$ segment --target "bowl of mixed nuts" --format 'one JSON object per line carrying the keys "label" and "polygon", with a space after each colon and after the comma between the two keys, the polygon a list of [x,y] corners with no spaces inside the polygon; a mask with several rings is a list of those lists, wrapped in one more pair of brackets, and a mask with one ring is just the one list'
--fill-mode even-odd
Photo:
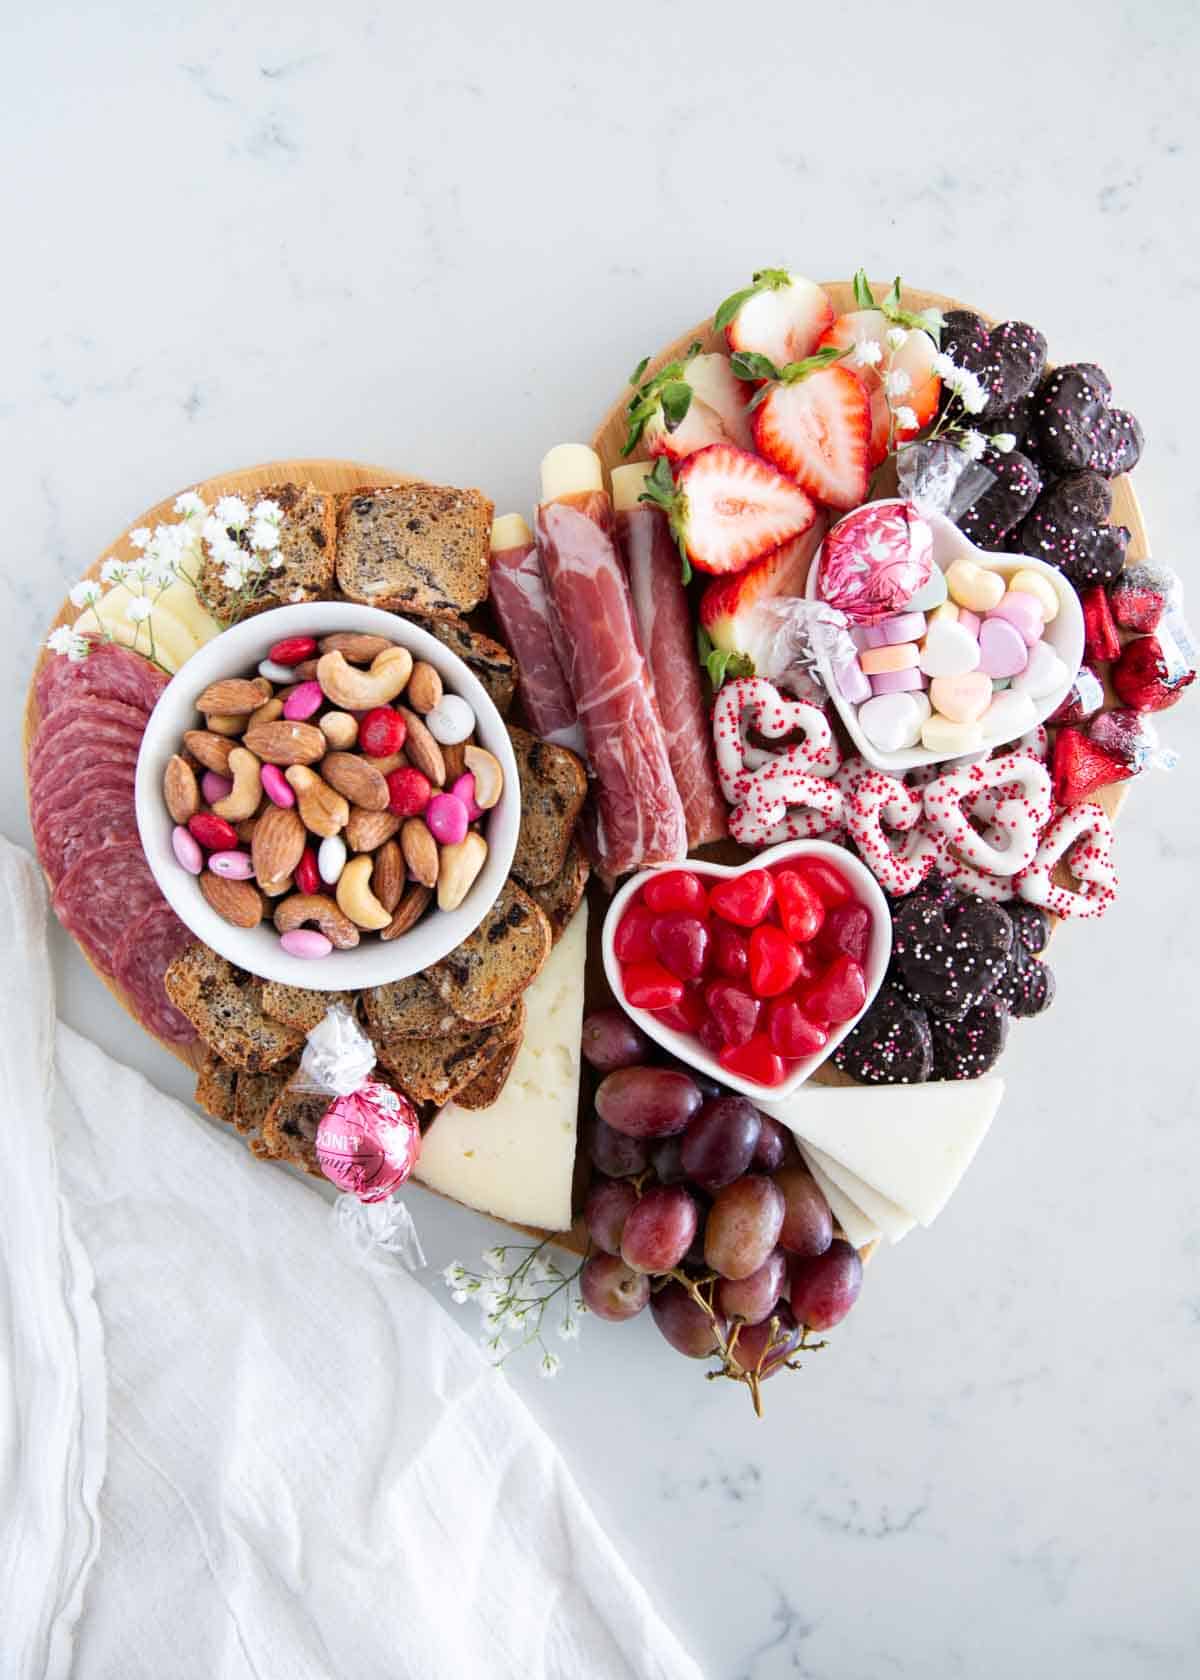
{"label": "bowl of mixed nuts", "polygon": [[140,840],[160,889],[188,928],[227,959],[261,978],[321,990],[361,989],[419,973],[448,954],[480,924],[509,874],[521,821],[517,765],[504,720],[467,665],[428,632],[394,613],[344,602],[317,602],[274,609],[236,624],[187,660],[160,697],[143,738],[135,781]]}

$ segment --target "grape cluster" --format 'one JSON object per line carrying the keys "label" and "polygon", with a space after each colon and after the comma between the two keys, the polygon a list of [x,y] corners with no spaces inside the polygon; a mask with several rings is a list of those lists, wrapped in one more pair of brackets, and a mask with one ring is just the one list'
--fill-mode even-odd
{"label": "grape cluster", "polygon": [[719,1373],[749,1384],[757,1410],[760,1384],[808,1346],[807,1335],[832,1328],[851,1310],[861,1287],[862,1263],[854,1247],[834,1235],[832,1212],[785,1128],[745,1099],[676,1064],[653,1061],[653,1045],[619,1009],[604,1009],[587,1016],[582,1033],[583,1056],[601,1077],[586,1134],[594,1175],[584,1210],[592,1248],[580,1278],[583,1300],[596,1316],[613,1322],[631,1318],[648,1306],[664,1339],[687,1357],[719,1359]]}

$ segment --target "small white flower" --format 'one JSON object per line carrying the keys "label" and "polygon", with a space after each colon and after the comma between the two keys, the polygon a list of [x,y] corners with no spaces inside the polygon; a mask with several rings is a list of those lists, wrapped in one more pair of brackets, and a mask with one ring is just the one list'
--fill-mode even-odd
{"label": "small white flower", "polygon": [[482,1256],[483,1263],[488,1270],[497,1273],[503,1272],[505,1268],[505,1248],[498,1246],[494,1246],[485,1251]]}
{"label": "small white flower", "polygon": [[100,599],[102,591],[98,581],[91,579],[85,579],[72,587],[69,593],[69,598],[74,606],[81,609],[92,606]]}
{"label": "small white flower", "polygon": [[457,1287],[462,1283],[466,1276],[465,1269],[460,1262],[454,1261],[445,1268],[441,1274],[444,1281],[448,1286]]}
{"label": "small white flower", "polygon": [[135,598],[128,603],[125,614],[126,618],[132,623],[139,624],[150,618],[153,610],[153,602],[144,595]]}
{"label": "small white flower", "polygon": [[204,519],[208,513],[208,506],[194,490],[182,494],[174,500],[173,511],[185,521],[198,521]]}
{"label": "small white flower", "polygon": [[51,631],[47,639],[47,647],[56,654],[68,654],[72,645],[77,638],[76,634],[70,626],[60,626]]}
{"label": "small white flower", "polygon": [[127,572],[127,567],[125,563],[111,556],[103,562],[100,571],[100,577],[106,583],[114,585],[124,583]]}
{"label": "small white flower", "polygon": [[885,388],[889,396],[902,397],[910,391],[912,383],[911,377],[904,369],[895,369],[886,374],[884,382]]}
{"label": "small white flower", "polygon": [[855,366],[864,367],[876,365],[882,359],[883,351],[879,343],[873,339],[864,339],[857,343],[850,359]]}
{"label": "small white flower", "polygon": [[894,408],[894,417],[897,428],[906,431],[919,429],[919,423],[918,416],[912,408],[906,405]]}
{"label": "small white flower", "polygon": [[1015,449],[1017,441],[1015,434],[1003,432],[991,436],[990,441],[992,448],[1001,454],[1011,453]]}
{"label": "small white flower", "polygon": [[890,350],[897,351],[907,342],[908,332],[902,327],[897,325],[890,327],[885,336],[886,342]]}
{"label": "small white flower", "polygon": [[284,561],[282,555],[276,554],[269,562],[271,571],[279,571],[283,569]]}
{"label": "small white flower", "polygon": [[550,1351],[546,1351],[543,1355],[539,1365],[539,1375],[544,1379],[554,1379],[561,1367],[561,1360]]}
{"label": "small white flower", "polygon": [[489,1336],[498,1335],[505,1327],[504,1315],[499,1313],[488,1313],[483,1316],[482,1323],[483,1332]]}
{"label": "small white flower", "polygon": [[569,1315],[564,1317],[557,1327],[557,1335],[565,1341],[574,1341],[578,1339],[580,1334],[580,1327],[576,1317]]}
{"label": "small white flower", "polygon": [[957,395],[965,410],[971,414],[980,413],[987,404],[988,394],[976,376],[968,372],[961,372]]}
{"label": "small white flower", "polygon": [[132,546],[140,551],[146,548],[151,539],[151,533],[148,527],[139,527],[130,532],[129,539]]}
{"label": "small white flower", "polygon": [[147,577],[146,581],[150,588],[156,592],[161,592],[172,586],[176,582],[179,575],[176,568],[163,564],[151,569]]}
{"label": "small white flower", "polygon": [[960,371],[949,355],[944,352],[939,352],[933,359],[932,363],[933,371],[954,390]]}
{"label": "small white flower", "polygon": [[528,1316],[527,1309],[522,1305],[509,1310],[505,1315],[504,1320],[505,1327],[516,1331],[520,1331],[526,1328]]}
{"label": "small white flower", "polygon": [[144,585],[154,574],[157,568],[154,562],[143,556],[130,562],[126,570],[125,582],[131,585]]}
{"label": "small white flower", "polygon": [[465,1290],[456,1288],[451,1293],[451,1298],[454,1303],[460,1305],[464,1304],[469,1300],[469,1296]]}
{"label": "small white flower", "polygon": [[278,503],[271,499],[265,498],[256,503],[252,511],[252,517],[257,522],[266,522],[277,527],[281,525],[283,518],[283,512]]}
{"label": "small white flower", "polygon": [[500,1364],[508,1354],[510,1350],[509,1345],[500,1337],[485,1338],[483,1344],[488,1358],[495,1364]]}
{"label": "small white flower", "polygon": [[987,440],[980,432],[973,430],[967,430],[958,437],[957,441],[959,449],[967,456],[968,460],[975,461],[979,460],[987,446]]}
{"label": "small white flower", "polygon": [[252,547],[257,550],[268,551],[278,548],[280,539],[278,527],[270,522],[256,519],[250,529],[249,538]]}
{"label": "small white flower", "polygon": [[214,509],[214,515],[219,525],[226,529],[243,530],[249,519],[249,511],[244,501],[238,496],[225,496],[217,500]]}

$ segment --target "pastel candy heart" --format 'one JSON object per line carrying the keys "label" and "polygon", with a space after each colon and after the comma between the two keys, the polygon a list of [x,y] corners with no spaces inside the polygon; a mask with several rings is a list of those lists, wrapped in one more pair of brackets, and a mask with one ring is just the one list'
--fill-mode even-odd
{"label": "pastel candy heart", "polygon": [[924,586],[905,603],[905,611],[910,612],[921,612],[928,613],[947,600],[947,583],[945,574],[938,565],[934,564],[930,577]]}
{"label": "pastel candy heart", "polygon": [[909,667],[901,671],[877,673],[869,678],[872,694],[878,694],[922,691],[927,685],[928,679],[915,667]]}
{"label": "pastel candy heart", "polygon": [[916,744],[928,713],[928,703],[923,695],[897,693],[875,696],[862,705],[858,713],[858,724],[864,735],[879,752],[892,752],[904,750]]}
{"label": "pastel candy heart", "polygon": [[856,626],[851,631],[851,636],[860,650],[879,647],[886,644],[887,639],[883,624],[871,626]]}
{"label": "pastel candy heart", "polygon": [[964,608],[958,612],[958,623],[977,638],[982,620],[979,615]]}
{"label": "pastel candy heart", "polygon": [[909,611],[887,620],[879,627],[884,632],[884,642],[889,645],[915,643],[924,635],[926,628],[926,619],[923,613]]}
{"label": "pastel candy heart", "polygon": [[962,723],[953,721],[935,712],[922,724],[921,735],[922,746],[940,758],[952,758],[973,752],[982,745],[982,732],[978,723]]}
{"label": "pastel candy heart", "polygon": [[918,666],[920,655],[917,646],[911,643],[905,643],[864,650],[859,661],[863,670],[869,677],[884,672],[892,672]]}
{"label": "pastel candy heart", "polygon": [[[981,670],[989,676],[998,678],[1013,677],[1025,669],[1029,659],[1029,649],[1020,630],[1007,619],[993,616],[985,620],[980,629],[978,645]],[[1029,597],[1036,612],[1036,603]]]}
{"label": "pastel candy heart", "polygon": [[1067,668],[1049,643],[1043,640],[1036,643],[1029,651],[1027,664],[1024,670],[1013,678],[1012,688],[1026,693],[1035,701],[1045,698],[1068,681]]}
{"label": "pastel candy heart", "polygon": [[1029,593],[1037,599],[1041,607],[1044,622],[1048,623],[1056,617],[1059,610],[1059,601],[1058,594],[1051,581],[1041,573],[1029,568],[1020,568],[1009,580],[1009,591]]}
{"label": "pastel candy heart", "polygon": [[1021,634],[1027,646],[1041,639],[1045,622],[1039,601],[1032,593],[1009,590],[989,616],[990,620],[1003,620],[1013,625]]}
{"label": "pastel candy heart", "polygon": [[[981,718],[991,702],[993,694],[990,677],[981,671],[976,670],[958,675],[935,677],[931,682],[929,695],[933,710],[952,722],[964,724],[974,724]],[[959,751],[970,750],[962,747]]]}
{"label": "pastel candy heart", "polygon": [[1032,698],[1023,691],[1008,689],[995,694],[980,723],[984,739],[991,743],[1013,740],[1033,726],[1036,719],[1036,712]]}
{"label": "pastel candy heart", "polygon": [[920,668],[927,675],[934,678],[952,678],[974,671],[980,663],[980,649],[975,636],[958,621],[938,619],[929,624],[921,652]]}
{"label": "pastel candy heart", "polygon": [[841,696],[849,703],[856,704],[869,698],[872,691],[871,684],[860,663],[859,658],[851,656],[843,659],[835,658],[833,662],[833,673],[835,682]]}
{"label": "pastel candy heart", "polygon": [[952,562],[946,573],[946,581],[950,596],[959,606],[980,614],[988,612],[997,606],[1005,593],[1005,582],[999,573],[986,569],[967,557],[961,557]]}
{"label": "pastel candy heart", "polygon": [[960,609],[955,603],[947,599],[938,605],[928,616],[928,623],[931,625],[936,622],[948,621],[952,622],[957,621],[960,615]]}

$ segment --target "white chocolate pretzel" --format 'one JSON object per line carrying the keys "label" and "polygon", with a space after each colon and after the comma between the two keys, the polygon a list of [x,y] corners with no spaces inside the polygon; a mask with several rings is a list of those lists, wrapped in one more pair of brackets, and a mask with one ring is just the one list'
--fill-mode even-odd
{"label": "white chocolate pretzel", "polygon": [[[1113,830],[1108,817],[1097,804],[1085,803],[1070,808],[1053,821],[1042,836],[1034,860],[1015,881],[1019,896],[1062,918],[1095,918],[1103,915],[1115,897],[1118,879],[1113,859]],[[1053,870],[1062,859],[1079,884],[1078,890],[1053,883]]]}
{"label": "white chocolate pretzel", "polygon": [[[926,828],[941,835],[952,856],[984,874],[1011,878],[1034,861],[1040,833],[1051,817],[1053,805],[1050,777],[1044,765],[1027,752],[1021,751],[945,773],[925,788],[922,796]],[[992,794],[996,796],[988,802],[985,819],[989,825],[982,834],[971,822],[974,796]]]}
{"label": "white chocolate pretzel", "polygon": [[844,801],[842,791],[828,778],[779,762],[768,765],[747,778],[742,802],[732,810],[729,821],[731,836],[740,844],[757,849],[791,839],[840,839],[844,829]]}
{"label": "white chocolate pretzel", "polygon": [[[878,770],[869,770],[858,777],[846,802],[846,822],[848,835],[885,890],[897,896],[913,892],[938,863],[943,848],[939,837],[921,824],[922,797],[899,779]],[[902,836],[894,845],[892,834]]]}
{"label": "white chocolate pretzel", "polygon": [[[755,677],[734,679],[722,686],[713,708],[712,726],[719,782],[726,800],[735,805],[741,803],[750,777],[770,766],[783,765],[806,773],[828,776],[836,769],[839,757],[829,722],[820,706],[784,696],[767,680]],[[774,751],[750,743],[750,731],[771,742],[801,731],[804,739]]]}

